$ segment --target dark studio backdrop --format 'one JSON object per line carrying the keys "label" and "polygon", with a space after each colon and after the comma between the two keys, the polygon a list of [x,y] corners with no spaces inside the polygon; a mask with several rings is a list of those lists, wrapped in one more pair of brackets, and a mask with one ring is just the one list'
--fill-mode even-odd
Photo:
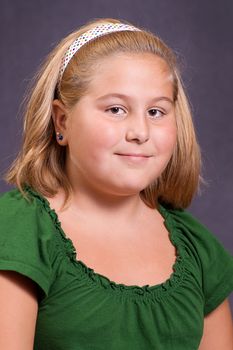
{"label": "dark studio backdrop", "polygon": [[[179,57],[183,77],[193,109],[194,121],[202,151],[204,166],[204,176],[209,185],[202,188],[202,195],[195,198],[189,210],[216,235],[229,251],[233,253],[233,88],[233,0],[227,0],[143,0],[100,0],[87,0],[83,1],[71,0],[58,0],[54,1],[38,0],[25,1],[0,0],[1,7],[0,16],[1,49],[0,68],[0,82],[1,86],[0,101],[1,110],[0,119],[0,170],[1,174],[0,187],[0,193],[10,189],[2,179],[2,175],[16,155],[21,142],[22,118],[20,106],[27,87],[30,80],[43,59],[58,42],[63,37],[90,19],[102,17],[112,17],[131,21],[135,24],[146,28],[160,36],[166,43],[176,51]],[[233,295],[230,302],[233,309]]]}

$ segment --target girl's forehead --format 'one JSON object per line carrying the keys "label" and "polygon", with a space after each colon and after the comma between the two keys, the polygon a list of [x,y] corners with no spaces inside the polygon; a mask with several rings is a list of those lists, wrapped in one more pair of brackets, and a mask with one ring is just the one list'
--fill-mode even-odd
{"label": "girl's forehead", "polygon": [[137,97],[140,96],[146,99],[153,95],[165,95],[172,99],[174,87],[173,84],[173,76],[165,61],[156,55],[150,54],[130,54],[120,54],[110,57],[108,61],[105,57],[104,62],[95,69],[88,85],[86,96],[96,99],[104,95],[125,95]]}
{"label": "girl's forehead", "polygon": [[157,55],[150,53],[117,53],[100,59],[96,64],[93,70],[92,75],[93,79],[98,77],[99,79],[104,78],[110,76],[112,77],[121,75],[122,78],[124,78],[124,74],[130,75],[130,71],[133,74],[142,75],[146,73],[151,71],[151,73],[155,72],[167,75],[171,75],[171,70],[169,66],[165,60]]}
{"label": "girl's forehead", "polygon": [[99,83],[105,80],[108,84],[110,81],[115,83],[126,82],[127,84],[134,83],[140,82],[144,79],[145,80],[157,79],[155,80],[170,80],[173,75],[171,70],[167,63],[161,58],[153,54],[143,54],[145,53],[129,54],[122,53],[120,54],[112,55],[111,57],[102,59],[98,63],[93,69],[91,79],[91,83]]}

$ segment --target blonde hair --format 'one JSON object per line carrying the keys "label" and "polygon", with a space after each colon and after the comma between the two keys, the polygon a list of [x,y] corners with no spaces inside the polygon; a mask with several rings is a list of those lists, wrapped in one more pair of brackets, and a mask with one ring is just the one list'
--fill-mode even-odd
{"label": "blonde hair", "polygon": [[121,21],[110,18],[104,18],[91,21],[66,37],[60,43],[51,53],[35,78],[34,87],[27,101],[24,123],[24,132],[22,149],[6,175],[6,179],[9,183],[14,184],[24,193],[24,187],[28,185],[44,196],[52,197],[56,194],[59,187],[63,188],[66,194],[66,200],[70,197],[71,187],[64,171],[66,152],[65,147],[59,146],[56,140],[54,127],[52,119],[52,101],[56,98],[60,99],[66,107],[71,108],[87,91],[97,64],[104,58],[118,52],[135,53],[151,53],[163,58],[170,68],[173,77],[174,95],[177,129],[177,142],[172,156],[166,168],[157,180],[139,193],[141,197],[148,206],[155,207],[157,198],[162,202],[169,204],[174,208],[185,208],[190,204],[193,197],[199,187],[201,163],[200,150],[196,138],[189,105],[182,83],[174,54],[165,44],[162,40],[149,31],[138,27],[142,31],[126,31],[110,33],[94,39],[79,49],[69,63],[58,86],[59,68],[63,57],[68,48],[78,36],[99,24],[107,22],[132,24],[126,21]]}

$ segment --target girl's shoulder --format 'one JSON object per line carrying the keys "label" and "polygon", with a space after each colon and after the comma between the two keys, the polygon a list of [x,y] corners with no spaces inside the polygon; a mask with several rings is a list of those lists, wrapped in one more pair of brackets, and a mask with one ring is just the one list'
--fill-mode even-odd
{"label": "girl's shoulder", "polygon": [[221,241],[208,227],[203,224],[192,214],[188,210],[182,209],[166,209],[167,215],[167,222],[170,226],[170,230],[174,232],[175,239],[177,239],[186,250],[192,250],[193,254],[196,254],[197,260],[199,259],[203,266],[210,266],[213,261],[222,260],[226,260],[229,264],[233,265],[233,259],[232,255],[228,249],[224,245]]}
{"label": "girl's shoulder", "polygon": [[33,211],[33,207],[35,210],[35,203],[33,199],[33,198],[28,191],[28,189],[27,188],[23,194],[19,189],[15,188],[0,194],[0,212],[1,214],[12,215],[12,213],[16,214],[18,211],[18,215],[20,213],[19,210],[32,211]]}
{"label": "girl's shoulder", "polygon": [[186,266],[200,282],[202,288],[205,301],[204,310],[205,315],[209,313],[227,297],[233,291],[233,257],[229,250],[225,247],[218,237],[213,233],[187,210],[181,209],[164,209],[167,214],[167,218],[165,222],[168,226],[171,233],[172,231],[171,237],[178,247],[181,254],[185,259]]}
{"label": "girl's shoulder", "polygon": [[6,192],[0,193],[0,206],[2,207],[4,205],[17,203],[18,201],[23,199],[24,198],[22,194],[17,188],[14,188]]}
{"label": "girl's shoulder", "polygon": [[167,221],[168,225],[170,225],[172,229],[176,231],[177,235],[178,236],[187,242],[189,241],[192,245],[199,246],[199,249],[203,250],[209,247],[210,248],[215,245],[224,247],[219,238],[206,226],[196,217],[188,210],[184,209],[172,209],[166,206],[162,206],[162,210],[166,218],[165,225]]}
{"label": "girl's shoulder", "polygon": [[25,228],[34,230],[36,226],[45,225],[49,225],[49,221],[44,212],[42,203],[36,200],[35,196],[32,195],[29,190],[25,190],[25,194],[21,193],[21,191],[15,188],[11,190],[0,195],[0,227],[2,232],[4,227],[9,231],[10,228],[19,230]]}
{"label": "girl's shoulder", "polygon": [[61,249],[59,249],[56,238],[56,230],[50,217],[44,207],[43,203],[30,193],[30,191],[26,191],[26,198],[17,188],[1,194],[0,199],[0,270],[13,270],[28,277],[37,283],[42,289],[44,294],[47,294],[52,277],[52,267],[57,259],[58,255],[64,256]]}

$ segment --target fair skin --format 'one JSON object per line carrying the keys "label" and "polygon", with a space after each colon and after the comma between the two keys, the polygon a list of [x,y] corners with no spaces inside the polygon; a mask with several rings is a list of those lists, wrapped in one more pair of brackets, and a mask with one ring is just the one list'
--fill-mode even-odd
{"label": "fair skin", "polygon": [[1,271],[0,276],[0,349],[9,350],[32,350],[33,348],[34,337],[36,321],[38,307],[37,300],[36,285],[29,279],[12,271]]}
{"label": "fair skin", "polygon": [[[91,84],[89,92],[71,110],[67,110],[58,100],[53,103],[53,117],[56,130],[62,133],[65,138],[59,143],[68,149],[66,171],[72,185],[73,193],[69,206],[64,210],[60,210],[64,196],[61,189],[54,198],[48,198],[52,207],[56,209],[63,227],[78,248],[81,258],[98,271],[118,282],[129,284],[154,284],[162,282],[170,275],[175,253],[163,224],[163,219],[157,210],[148,208],[140,198],[139,192],[161,173],[170,159],[176,140],[176,130],[172,83],[168,68],[162,60],[150,55],[121,55],[107,60],[99,66]],[[31,281],[13,272],[0,272],[0,348],[6,350],[32,350],[37,310],[37,302],[35,286]],[[231,350],[233,345],[232,320],[228,301],[227,299],[204,319],[204,331],[199,350]],[[108,93],[121,93],[129,97],[115,97],[101,98]],[[126,260],[131,246],[130,256],[134,256],[131,261],[127,260],[128,271],[124,274]],[[90,232],[93,244],[88,252],[86,241],[90,242]],[[108,250],[112,260],[109,268]],[[79,222],[79,232],[73,223]],[[161,259],[165,256],[163,263],[161,268]],[[114,269],[116,260],[118,269]]]}

